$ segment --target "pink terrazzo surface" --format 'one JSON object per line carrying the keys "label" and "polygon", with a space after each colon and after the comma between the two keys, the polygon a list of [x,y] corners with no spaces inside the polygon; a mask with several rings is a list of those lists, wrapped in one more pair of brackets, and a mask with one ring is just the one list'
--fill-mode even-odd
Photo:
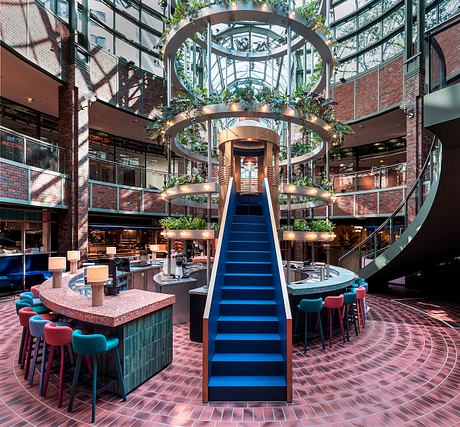
{"label": "pink terrazzo surface", "polygon": [[133,289],[121,292],[118,296],[104,296],[104,302],[102,307],[92,307],[91,302],[91,297],[85,297],[70,289],[68,285],[71,279],[81,275],[83,271],[81,270],[76,274],[64,273],[62,280],[62,288],[52,288],[52,279],[47,280],[41,285],[40,292],[40,297],[43,304],[51,310],[75,319],[90,323],[107,326],[114,327],[121,325],[135,319],[159,310],[167,306],[175,303],[175,295],[156,293]]}

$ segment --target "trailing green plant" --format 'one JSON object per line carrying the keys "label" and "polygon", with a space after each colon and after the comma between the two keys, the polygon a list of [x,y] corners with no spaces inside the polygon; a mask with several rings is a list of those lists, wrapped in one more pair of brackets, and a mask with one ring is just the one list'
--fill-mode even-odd
{"label": "trailing green plant", "polygon": [[169,188],[181,185],[192,184],[202,183],[206,182],[206,178],[203,177],[199,175],[195,176],[183,175],[184,176],[173,177],[175,176],[170,177],[167,181],[163,188],[163,191]]}
{"label": "trailing green plant", "polygon": [[167,217],[169,218],[164,218],[160,220],[160,224],[164,229],[169,230],[202,230],[207,228],[207,223],[205,219],[200,217],[181,217],[175,218]]}
{"label": "trailing green plant", "polygon": [[[312,220],[308,220],[303,218],[299,218],[294,220],[294,222],[291,227],[290,231],[309,232],[307,231],[318,232],[332,232],[336,226],[332,222],[326,219]],[[278,231],[288,231],[288,227],[285,225],[281,225]]]}
{"label": "trailing green plant", "polygon": [[[164,218],[159,221],[161,226],[166,230],[203,230],[207,229],[207,222],[204,218],[198,217],[181,217],[175,218],[167,217],[169,218]],[[220,227],[215,223],[211,224],[211,229],[218,231]]]}

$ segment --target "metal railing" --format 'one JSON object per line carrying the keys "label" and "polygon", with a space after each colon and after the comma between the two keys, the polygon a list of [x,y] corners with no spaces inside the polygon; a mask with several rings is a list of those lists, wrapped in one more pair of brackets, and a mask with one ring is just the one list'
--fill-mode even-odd
{"label": "metal railing", "polygon": [[352,249],[339,258],[339,265],[356,272],[375,259],[381,253],[397,240],[413,220],[419,211],[424,202],[434,180],[437,179],[440,169],[439,165],[441,152],[441,144],[435,137],[428,155],[420,173],[415,182],[408,191],[405,198],[391,215],[373,232],[366,238]]}
{"label": "metal railing", "polygon": [[336,193],[343,193],[363,191],[384,189],[393,187],[397,187],[406,185],[406,173],[407,167],[406,163],[400,163],[392,165],[362,171],[346,173],[332,176],[333,187]]}
{"label": "metal railing", "polygon": [[50,171],[65,173],[65,150],[55,145],[24,135],[2,126],[0,126],[0,158]]}
{"label": "metal railing", "polygon": [[97,181],[120,185],[143,188],[150,189],[156,189],[161,190],[163,187],[168,175],[167,171],[160,171],[138,166],[122,165],[124,164],[92,157],[91,156],[89,161],[90,165],[90,179]]}

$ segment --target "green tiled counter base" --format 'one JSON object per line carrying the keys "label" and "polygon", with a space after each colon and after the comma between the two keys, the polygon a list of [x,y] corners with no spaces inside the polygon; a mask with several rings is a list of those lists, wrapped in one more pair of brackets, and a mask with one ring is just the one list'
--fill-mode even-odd
{"label": "green tiled counter base", "polygon": [[144,382],[171,363],[173,358],[172,305],[137,319],[128,323],[123,326],[123,338],[122,342],[123,348],[121,354],[126,392],[128,393]]}

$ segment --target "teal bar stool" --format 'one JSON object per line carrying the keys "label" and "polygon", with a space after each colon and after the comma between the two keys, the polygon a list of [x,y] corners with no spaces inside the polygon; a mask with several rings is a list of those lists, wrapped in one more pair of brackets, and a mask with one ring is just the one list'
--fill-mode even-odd
{"label": "teal bar stool", "polygon": [[354,310],[354,306],[356,303],[356,293],[353,292],[343,293],[344,301],[344,305],[342,313],[342,318],[345,322],[346,326],[347,341],[350,341],[349,331],[350,313],[350,307],[351,309],[352,321],[353,321],[355,333],[356,337],[358,335],[358,331],[355,313]]}
{"label": "teal bar stool", "polygon": [[301,312],[305,313],[305,321],[304,344],[304,351],[306,354],[307,348],[308,324],[308,313],[317,313],[317,318],[323,350],[325,349],[325,344],[322,325],[321,317],[321,313],[323,306],[323,298],[318,298],[316,299],[302,299],[297,307],[298,312],[299,312],[297,317],[296,322],[295,330],[297,331],[298,323]]}
{"label": "teal bar stool", "polygon": [[95,423],[96,413],[96,405],[97,393],[108,389],[113,383],[113,381],[97,390],[97,355],[113,350],[115,351],[115,363],[117,370],[119,384],[123,401],[126,401],[126,396],[123,375],[118,347],[119,339],[115,337],[107,337],[102,334],[84,334],[79,330],[74,330],[72,337],[72,346],[74,351],[77,355],[76,367],[75,368],[71,392],[68,408],[68,412],[71,412],[73,408],[73,403],[75,395],[83,356],[88,356],[92,358],[92,422]]}

